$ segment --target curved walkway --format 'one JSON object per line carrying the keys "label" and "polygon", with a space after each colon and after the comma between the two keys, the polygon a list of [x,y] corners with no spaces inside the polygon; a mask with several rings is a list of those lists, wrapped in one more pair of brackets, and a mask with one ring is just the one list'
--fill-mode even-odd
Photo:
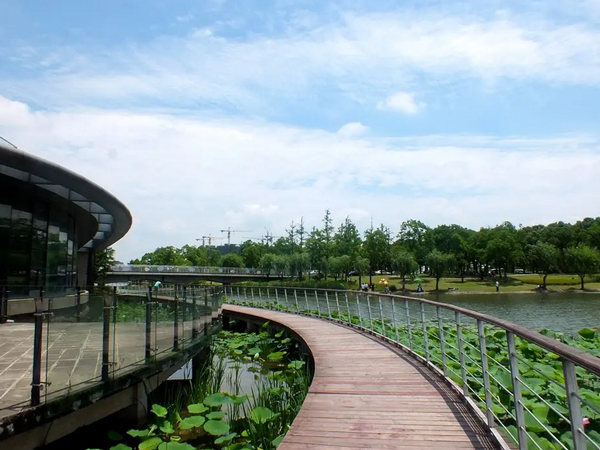
{"label": "curved walkway", "polygon": [[488,433],[464,405],[460,398],[440,379],[399,350],[388,346],[382,342],[343,326],[320,319],[254,308],[224,305],[223,310],[277,322],[299,335],[309,347],[315,362],[314,378],[305,401],[279,449],[284,450],[333,449],[498,449]]}

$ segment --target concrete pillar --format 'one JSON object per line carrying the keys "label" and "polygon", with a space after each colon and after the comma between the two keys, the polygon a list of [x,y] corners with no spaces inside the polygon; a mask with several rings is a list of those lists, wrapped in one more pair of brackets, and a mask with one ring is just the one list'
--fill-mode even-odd
{"label": "concrete pillar", "polygon": [[115,414],[115,420],[119,422],[124,422],[132,427],[139,428],[143,426],[147,422],[149,409],[147,392],[143,382],[132,387],[131,392],[132,390],[131,405]]}

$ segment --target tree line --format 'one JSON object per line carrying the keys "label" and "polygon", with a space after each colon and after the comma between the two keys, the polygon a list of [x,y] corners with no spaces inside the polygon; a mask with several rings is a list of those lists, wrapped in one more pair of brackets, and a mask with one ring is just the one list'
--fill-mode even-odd
{"label": "tree line", "polygon": [[347,280],[349,274],[372,277],[376,272],[394,273],[400,276],[404,282],[415,274],[425,272],[436,278],[436,290],[440,278],[453,275],[463,278],[469,276],[483,279],[492,272],[506,277],[517,268],[541,274],[544,286],[548,275],[554,273],[569,273],[579,275],[583,290],[585,277],[596,272],[600,267],[600,218],[587,218],[573,224],[558,222],[546,225],[516,226],[509,222],[475,231],[455,224],[430,227],[418,220],[406,220],[394,231],[382,224],[378,227],[372,226],[362,233],[349,217],[335,228],[329,210],[326,210],[321,226],[306,230],[303,218],[299,223],[292,222],[283,236],[273,242],[246,241],[239,248],[239,252],[222,255],[212,247],[199,247],[186,245],[180,248],[160,247],[129,264],[216,266],[231,267],[257,267],[276,275],[292,274],[300,279],[308,273],[312,276]]}

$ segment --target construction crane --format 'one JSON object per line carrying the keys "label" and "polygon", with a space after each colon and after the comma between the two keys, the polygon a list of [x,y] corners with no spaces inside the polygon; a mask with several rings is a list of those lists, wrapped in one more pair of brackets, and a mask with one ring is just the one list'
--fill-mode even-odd
{"label": "construction crane", "polygon": [[253,231],[245,230],[232,230],[229,226],[228,229],[224,229],[220,230],[220,232],[225,233],[227,233],[227,242],[229,250],[231,249],[231,235],[232,233],[241,232],[251,232]]}
{"label": "construction crane", "polygon": [[208,245],[211,246],[212,244],[212,240],[220,239],[224,239],[224,237],[214,237],[210,234],[206,236],[202,236],[201,238],[197,238],[196,241],[202,241],[202,245],[204,248],[206,240],[208,241]]}

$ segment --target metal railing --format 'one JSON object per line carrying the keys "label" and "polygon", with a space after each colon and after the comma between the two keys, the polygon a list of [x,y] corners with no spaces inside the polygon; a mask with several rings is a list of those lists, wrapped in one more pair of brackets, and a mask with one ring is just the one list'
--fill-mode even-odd
{"label": "metal railing", "polygon": [[[0,379],[0,424],[32,406],[48,405],[53,414],[60,413],[59,408],[73,409],[116,390],[130,379],[137,380],[145,374],[151,375],[192,355],[207,338],[220,328],[220,316],[224,289],[220,286],[199,287],[175,287],[166,285],[159,287],[139,287],[135,289],[115,289],[102,295],[84,295],[83,291],[77,290],[73,305],[56,307],[54,303],[60,299],[45,296],[44,288],[39,288],[35,300],[35,312],[30,315],[12,316],[7,322],[6,311],[7,300],[4,289],[0,293],[0,339],[3,355]],[[0,441],[10,432],[10,427],[0,426]]]}
{"label": "metal railing", "polygon": [[281,274],[276,274],[275,271],[267,271],[257,268],[236,268],[204,266],[182,266],[160,265],[116,265],[111,268],[112,272],[145,273],[179,273],[202,274],[223,274],[276,276]]}
{"label": "metal railing", "polygon": [[[600,359],[556,339],[550,332],[544,335],[506,321],[459,307],[418,298],[376,293],[317,289],[270,287],[225,286],[226,302],[324,318],[363,330],[395,343],[446,379],[464,398],[505,448],[510,441],[520,449],[560,449],[569,450],[600,449]],[[591,342],[582,337],[581,345]]]}

